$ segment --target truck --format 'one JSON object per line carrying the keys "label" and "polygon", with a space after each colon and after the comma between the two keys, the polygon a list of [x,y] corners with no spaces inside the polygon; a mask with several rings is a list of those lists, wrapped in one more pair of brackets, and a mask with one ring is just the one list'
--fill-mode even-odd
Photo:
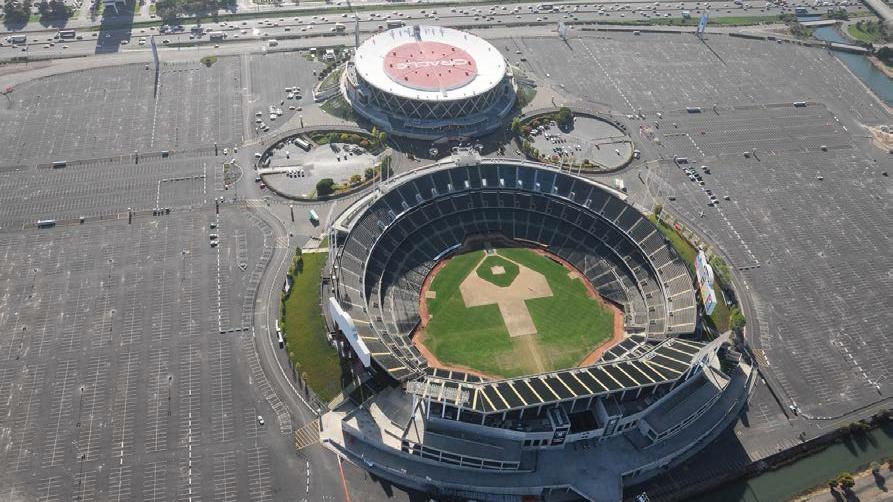
{"label": "truck", "polygon": [[805,16],[809,15],[809,13],[807,9],[803,7],[798,7],[796,8],[795,8],[794,12],[796,16]]}
{"label": "truck", "polygon": [[220,41],[224,40],[227,36],[225,32],[219,31],[213,31],[208,33],[209,39],[212,41]]}
{"label": "truck", "polygon": [[690,19],[691,17],[691,12],[687,10],[683,10],[682,9],[681,14],[682,19]]}
{"label": "truck", "polygon": [[341,23],[337,23],[333,26],[332,31],[335,32],[343,32],[346,30],[346,26]]}
{"label": "truck", "polygon": [[399,28],[405,26],[405,22],[401,20],[388,20],[386,24],[387,28],[390,29]]}
{"label": "truck", "polygon": [[12,44],[23,44],[27,42],[27,36],[25,35],[13,35],[6,38],[6,42]]}
{"label": "truck", "polygon": [[74,39],[76,36],[76,32],[73,30],[59,30],[55,36],[55,38],[62,40],[67,39]]}

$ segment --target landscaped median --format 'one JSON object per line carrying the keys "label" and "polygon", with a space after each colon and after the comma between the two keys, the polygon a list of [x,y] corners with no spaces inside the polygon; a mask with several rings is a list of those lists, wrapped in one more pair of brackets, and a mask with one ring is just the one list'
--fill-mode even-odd
{"label": "landscaped median", "polygon": [[320,296],[321,273],[326,263],[328,254],[324,252],[300,253],[300,249],[293,258],[289,272],[292,282],[289,294],[283,298],[280,315],[280,324],[291,364],[294,378],[299,384],[301,390],[308,394],[307,385],[324,401],[328,402],[341,391],[341,370],[340,361],[337,351],[329,342],[321,305]]}

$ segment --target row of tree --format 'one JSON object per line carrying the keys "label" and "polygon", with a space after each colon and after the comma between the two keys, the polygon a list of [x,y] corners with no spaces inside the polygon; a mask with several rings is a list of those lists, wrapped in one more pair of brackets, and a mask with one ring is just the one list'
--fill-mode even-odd
{"label": "row of tree", "polygon": [[161,18],[164,22],[174,22],[183,17],[187,17],[216,16],[220,10],[234,10],[237,5],[236,0],[159,0],[156,4],[156,15]]}
{"label": "row of tree", "polygon": [[[3,8],[4,17],[6,24],[26,23],[29,20],[32,13],[32,8],[36,5],[30,0],[11,0],[4,3]],[[74,9],[66,4],[61,0],[44,0],[37,3],[36,6],[41,20],[61,20],[69,18],[72,14]]]}

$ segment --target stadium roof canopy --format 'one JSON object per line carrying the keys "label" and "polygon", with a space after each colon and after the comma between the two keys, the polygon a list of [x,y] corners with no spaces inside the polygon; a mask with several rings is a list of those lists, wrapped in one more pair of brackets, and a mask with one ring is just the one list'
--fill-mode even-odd
{"label": "stadium roof canopy", "polygon": [[405,98],[427,101],[443,101],[461,99],[479,95],[497,86],[505,76],[507,66],[503,55],[490,43],[474,35],[449,28],[425,26],[409,26],[383,32],[370,38],[358,48],[354,59],[356,71],[370,84],[384,91]]}

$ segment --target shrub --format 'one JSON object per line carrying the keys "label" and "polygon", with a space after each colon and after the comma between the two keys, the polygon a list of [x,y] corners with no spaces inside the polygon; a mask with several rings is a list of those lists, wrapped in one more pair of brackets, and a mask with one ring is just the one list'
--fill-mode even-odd
{"label": "shrub", "polygon": [[364,176],[366,180],[372,179],[373,178],[375,174],[375,170],[371,168],[367,168],[364,173]]}
{"label": "shrub", "polygon": [[215,56],[205,56],[200,59],[200,62],[207,67],[211,67],[217,61],[217,57]]}
{"label": "shrub", "polygon": [[730,315],[729,326],[732,331],[736,333],[740,333],[746,325],[746,319],[742,312],[740,311],[739,307],[735,306],[730,309]]}
{"label": "shrub", "polygon": [[323,178],[317,182],[316,187],[316,191],[318,196],[326,196],[330,195],[334,192],[334,188],[335,184],[334,180],[330,178]]}

